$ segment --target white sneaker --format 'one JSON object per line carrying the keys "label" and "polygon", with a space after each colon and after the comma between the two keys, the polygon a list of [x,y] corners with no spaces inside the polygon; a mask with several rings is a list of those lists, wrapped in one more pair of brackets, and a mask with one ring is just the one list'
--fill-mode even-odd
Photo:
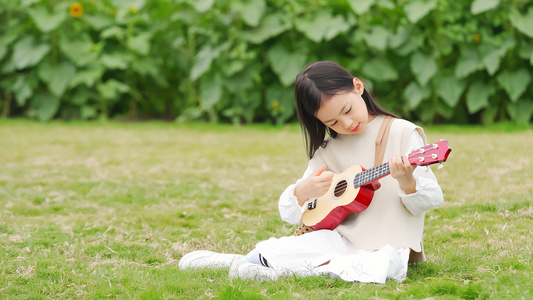
{"label": "white sneaker", "polygon": [[203,250],[199,250],[187,254],[183,256],[179,262],[179,269],[183,270],[189,268],[222,268],[231,266],[232,262],[237,259],[246,258],[242,255],[236,254],[226,254]]}
{"label": "white sneaker", "polygon": [[263,266],[258,264],[251,263],[245,258],[243,259],[238,259],[234,260],[230,268],[229,274],[229,278],[232,279],[238,278],[243,279],[251,279],[260,281],[275,280],[288,273],[276,269]]}

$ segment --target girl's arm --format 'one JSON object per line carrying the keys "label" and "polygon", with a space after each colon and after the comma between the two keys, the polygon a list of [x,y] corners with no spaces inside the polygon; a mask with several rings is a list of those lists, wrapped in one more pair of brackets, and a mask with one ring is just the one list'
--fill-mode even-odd
{"label": "girl's arm", "polygon": [[330,188],[334,174],[329,171],[325,171],[326,165],[324,164],[316,170],[313,170],[310,163],[302,178],[294,184],[289,186],[282,194],[278,204],[282,220],[292,224],[296,224],[301,222],[301,218],[303,214],[307,209],[307,205],[305,205],[309,199],[314,199],[324,195]]}
{"label": "girl's arm", "polygon": [[307,205],[300,206],[297,197],[294,193],[297,186],[304,180],[310,176],[313,172],[313,170],[309,164],[307,169],[304,173],[301,179],[299,179],[296,183],[291,185],[286,188],[284,192],[280,195],[278,206],[280,214],[282,220],[291,224],[297,224],[301,222],[302,215],[307,209]]}
{"label": "girl's arm", "polygon": [[[415,180],[416,187],[414,193],[408,193],[412,191],[406,191],[400,187],[399,190],[399,195],[406,208],[414,215],[419,215],[431,208],[441,205],[444,199],[442,191],[435,176],[429,167],[416,167],[412,174]],[[411,136],[410,140],[409,151],[425,146],[423,140],[416,129]]]}

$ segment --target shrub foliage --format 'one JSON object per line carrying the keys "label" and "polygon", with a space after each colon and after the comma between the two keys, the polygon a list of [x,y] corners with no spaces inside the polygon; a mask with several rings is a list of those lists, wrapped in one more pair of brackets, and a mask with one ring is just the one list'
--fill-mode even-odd
{"label": "shrub foliage", "polygon": [[406,117],[424,122],[487,123],[509,119],[519,123],[530,123],[533,113],[533,2],[526,0],[332,0],[292,0],[82,0],[78,2],[55,0],[0,0],[0,116],[23,116],[45,121],[55,118],[82,119],[117,117],[147,117],[241,123],[260,122],[283,123],[295,119],[292,87],[296,74],[310,62],[318,60],[335,60],[372,86],[384,106]]}

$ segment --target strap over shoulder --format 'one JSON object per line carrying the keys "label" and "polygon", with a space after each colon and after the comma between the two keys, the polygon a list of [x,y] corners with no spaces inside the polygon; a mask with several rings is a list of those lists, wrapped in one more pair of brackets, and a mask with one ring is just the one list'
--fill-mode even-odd
{"label": "strap over shoulder", "polygon": [[378,135],[376,141],[376,150],[375,161],[374,166],[378,166],[382,163],[385,151],[389,133],[390,132],[390,128],[392,123],[396,118],[390,116],[386,116],[384,120],[378,133]]}

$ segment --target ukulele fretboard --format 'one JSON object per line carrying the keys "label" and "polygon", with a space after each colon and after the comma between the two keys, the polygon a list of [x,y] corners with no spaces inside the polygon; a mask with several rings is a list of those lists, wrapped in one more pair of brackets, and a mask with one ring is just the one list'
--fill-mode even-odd
{"label": "ukulele fretboard", "polygon": [[389,163],[387,162],[382,164],[375,167],[373,167],[355,175],[354,180],[354,187],[356,188],[366,184],[374,180],[378,179],[387,175],[390,173]]}

